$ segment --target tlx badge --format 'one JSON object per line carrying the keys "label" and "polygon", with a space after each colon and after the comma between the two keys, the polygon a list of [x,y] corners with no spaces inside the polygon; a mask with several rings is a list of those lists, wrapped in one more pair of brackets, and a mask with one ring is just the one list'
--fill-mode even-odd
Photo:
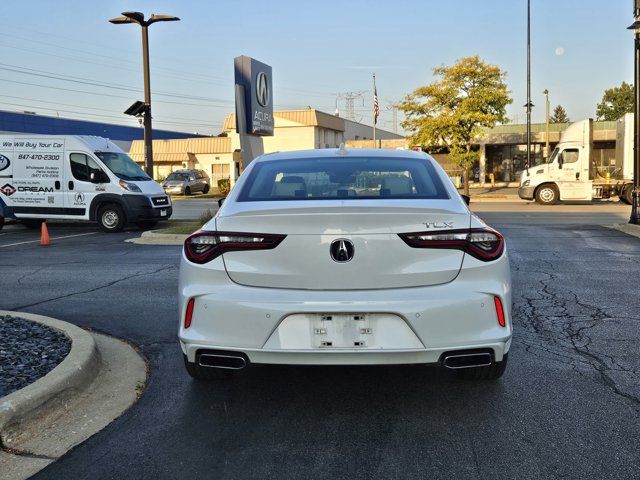
{"label": "tlx badge", "polygon": [[454,222],[424,222],[423,225],[425,225],[427,229],[432,228],[439,229],[454,228]]}

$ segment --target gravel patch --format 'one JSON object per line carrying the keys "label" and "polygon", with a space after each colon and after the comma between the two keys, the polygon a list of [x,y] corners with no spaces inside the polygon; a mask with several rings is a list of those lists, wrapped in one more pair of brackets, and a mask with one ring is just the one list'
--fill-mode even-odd
{"label": "gravel patch", "polygon": [[57,330],[20,318],[9,316],[0,316],[0,397],[5,396],[30,384],[42,377],[62,362],[69,352],[71,347],[71,341],[62,333]]}

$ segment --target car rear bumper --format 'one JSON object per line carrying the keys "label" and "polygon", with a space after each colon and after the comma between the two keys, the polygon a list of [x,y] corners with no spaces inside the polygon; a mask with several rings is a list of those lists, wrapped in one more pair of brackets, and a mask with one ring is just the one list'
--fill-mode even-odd
{"label": "car rear bumper", "polygon": [[[504,354],[508,352],[512,333],[510,276],[507,254],[494,262],[484,263],[467,256],[460,275],[450,283],[426,287],[382,289],[377,290],[323,291],[251,287],[235,284],[227,277],[221,259],[216,259],[205,267],[192,264],[183,257],[180,276],[180,317],[179,338],[182,350],[190,362],[194,362],[199,350],[224,350],[245,353],[251,363],[323,365],[396,364],[422,364],[437,363],[443,354],[453,350],[492,349],[495,361],[501,361]],[[291,318],[304,319],[318,314],[375,315],[396,319],[401,323],[389,324],[378,332],[374,323],[372,338],[379,333],[379,341],[369,346],[354,348],[324,348],[314,344],[314,326],[311,321],[291,327]],[[498,325],[493,296],[501,298],[505,311],[506,327]],[[195,303],[191,326],[184,329],[184,319],[187,303],[192,297]]]}

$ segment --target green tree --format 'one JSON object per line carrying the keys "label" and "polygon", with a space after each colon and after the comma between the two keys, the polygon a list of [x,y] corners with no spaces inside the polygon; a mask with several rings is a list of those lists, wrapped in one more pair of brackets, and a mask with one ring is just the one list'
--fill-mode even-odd
{"label": "green tree", "polygon": [[570,120],[565,109],[560,104],[554,108],[552,116],[550,118],[550,123],[569,123]]}
{"label": "green tree", "polygon": [[398,107],[406,114],[402,125],[410,134],[410,140],[413,145],[420,145],[429,150],[448,148],[450,157],[463,169],[464,183],[464,193],[469,195],[469,169],[479,157],[479,152],[474,147],[474,142],[481,134],[483,128],[491,128],[497,124],[506,122],[506,106],[512,102],[505,81],[506,74],[498,67],[486,63],[477,56],[460,58],[453,66],[442,66],[434,69],[435,82],[418,88],[402,100]]}
{"label": "green tree", "polygon": [[597,105],[596,114],[598,120],[602,120],[613,121],[617,120],[626,114],[634,111],[634,86],[623,81],[620,86],[605,90],[601,102]]}

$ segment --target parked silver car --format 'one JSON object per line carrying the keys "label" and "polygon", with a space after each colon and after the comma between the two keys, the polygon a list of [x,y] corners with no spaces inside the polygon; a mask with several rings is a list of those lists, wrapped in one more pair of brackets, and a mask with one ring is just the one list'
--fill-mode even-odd
{"label": "parked silver car", "polygon": [[208,193],[210,189],[210,179],[206,172],[202,170],[190,169],[181,169],[173,172],[162,182],[162,186],[167,194],[190,195],[194,193]]}

